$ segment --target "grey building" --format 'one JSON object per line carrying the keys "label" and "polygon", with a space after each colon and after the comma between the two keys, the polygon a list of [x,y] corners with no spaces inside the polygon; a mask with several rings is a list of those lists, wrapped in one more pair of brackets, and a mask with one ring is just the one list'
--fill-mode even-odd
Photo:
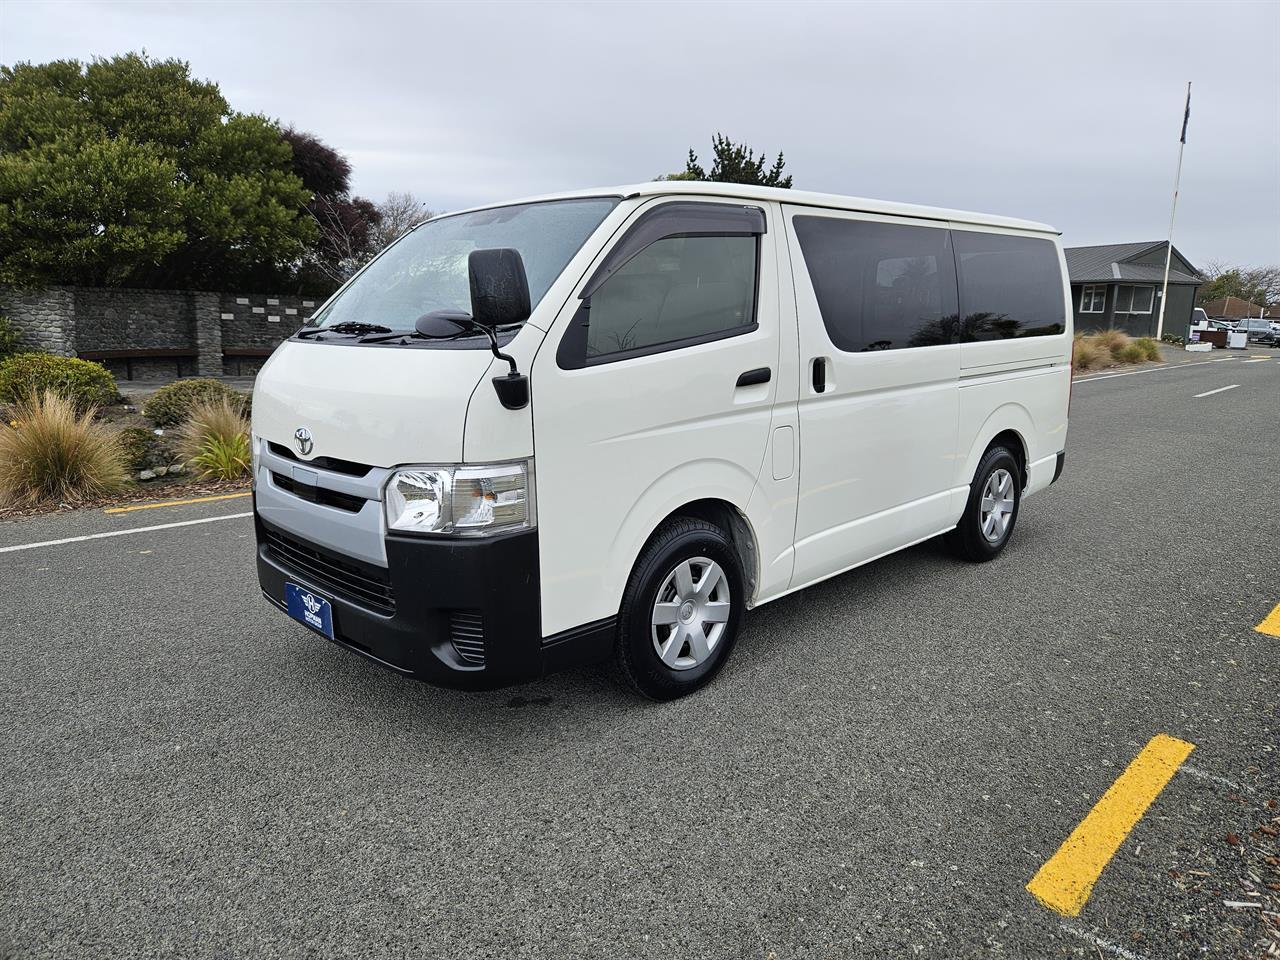
{"label": "grey building", "polygon": [[[1084,332],[1115,328],[1136,336],[1155,336],[1157,326],[1167,241],[1144,242],[1065,248],[1074,311],[1075,329]],[[1170,265],[1168,293],[1163,333],[1186,337],[1198,288],[1202,281],[1196,268],[1173,247]]]}

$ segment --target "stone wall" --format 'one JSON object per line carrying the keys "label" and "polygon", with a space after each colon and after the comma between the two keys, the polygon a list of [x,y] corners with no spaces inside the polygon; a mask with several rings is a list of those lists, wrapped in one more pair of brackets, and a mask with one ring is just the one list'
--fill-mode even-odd
{"label": "stone wall", "polygon": [[304,298],[285,295],[252,295],[218,294],[219,302],[218,308],[223,350],[223,369],[226,376],[253,376],[265,361],[265,357],[249,355],[249,352],[272,348],[298,328],[322,301],[316,298]]}
{"label": "stone wall", "polygon": [[120,379],[170,379],[180,376],[246,376],[255,373],[265,360],[264,354],[290,335],[319,305],[321,298],[186,291],[109,288],[52,287],[37,292],[0,288],[0,312],[13,322],[26,348],[70,356],[88,356],[103,363]]}
{"label": "stone wall", "polygon": [[21,345],[27,349],[65,356],[75,356],[75,316],[73,291],[64,287],[32,292],[0,288],[0,313],[11,321],[19,334]]}

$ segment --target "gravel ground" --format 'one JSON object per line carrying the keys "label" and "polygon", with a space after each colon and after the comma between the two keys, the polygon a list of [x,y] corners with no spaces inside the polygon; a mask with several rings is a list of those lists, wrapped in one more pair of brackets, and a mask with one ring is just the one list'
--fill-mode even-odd
{"label": "gravel ground", "polygon": [[[1280,789],[1278,640],[1252,629],[1280,600],[1280,519],[1273,490],[1280,470],[1280,363],[1233,360],[1076,380],[1065,477],[1026,503],[1013,543],[994,564],[965,566],[928,543],[754,611],[727,670],[702,694],[665,706],[636,701],[604,671],[580,671],[497,693],[470,695],[432,689],[381,670],[291,624],[258,596],[243,499],[109,516],[93,510],[0,524],[0,547],[191,519],[231,519],[1,554],[0,677],[0,957],[514,957],[794,958],[906,956],[1128,957],[1261,956],[1268,936],[1262,909],[1232,908],[1278,852],[1265,827]],[[1116,854],[1079,917],[1066,920],[1040,906],[1023,887],[1146,742],[1160,731],[1197,747]],[[1193,395],[1235,382],[1239,388],[1199,400]]]}

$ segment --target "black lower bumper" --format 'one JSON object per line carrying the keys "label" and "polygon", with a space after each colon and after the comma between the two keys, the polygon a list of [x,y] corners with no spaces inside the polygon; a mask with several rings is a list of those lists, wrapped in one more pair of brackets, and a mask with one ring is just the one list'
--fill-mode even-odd
{"label": "black lower bumper", "polygon": [[294,583],[331,601],[335,642],[401,673],[439,685],[464,689],[489,689],[533,679],[548,671],[604,658],[610,650],[612,621],[544,643],[541,637],[537,532],[527,531],[485,539],[386,537],[387,568],[371,567],[312,544],[291,533],[267,525],[255,514],[258,577],[264,596],[282,610],[285,606],[285,583]]}

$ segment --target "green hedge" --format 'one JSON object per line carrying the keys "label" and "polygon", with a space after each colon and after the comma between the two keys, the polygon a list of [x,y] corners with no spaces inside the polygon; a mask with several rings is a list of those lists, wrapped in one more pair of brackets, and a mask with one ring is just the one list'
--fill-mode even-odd
{"label": "green hedge", "polygon": [[93,406],[108,405],[117,402],[119,396],[114,377],[100,364],[76,358],[37,353],[18,353],[0,362],[0,403],[14,404],[25,401],[34,394],[42,395],[45,391],[50,390],[70,400],[80,412]]}
{"label": "green hedge", "polygon": [[7,316],[0,314],[0,361],[20,352],[20,338],[16,328]]}
{"label": "green hedge", "polygon": [[143,413],[159,427],[167,428],[179,425],[187,420],[193,407],[199,403],[223,399],[247,409],[247,399],[218,380],[207,378],[192,378],[176,381],[161,388],[144,402]]}

